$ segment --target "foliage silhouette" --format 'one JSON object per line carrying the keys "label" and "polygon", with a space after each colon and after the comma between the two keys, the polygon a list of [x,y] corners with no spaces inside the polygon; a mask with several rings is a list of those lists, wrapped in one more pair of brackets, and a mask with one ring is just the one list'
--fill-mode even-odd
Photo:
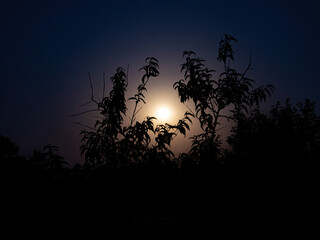
{"label": "foliage silhouette", "polygon": [[[128,99],[135,102],[129,126],[123,126],[123,116],[126,115],[126,106],[125,93],[128,81],[124,68],[118,68],[116,74],[111,78],[113,86],[109,97],[105,97],[99,102],[92,97],[92,102],[96,103],[97,109],[102,116],[102,120],[97,120],[95,124],[94,128],[86,129],[81,132],[82,140],[81,153],[85,155],[86,166],[93,169],[104,168],[113,168],[126,167],[133,163],[148,163],[153,164],[149,161],[169,162],[174,156],[173,152],[168,148],[173,138],[179,132],[185,135],[190,126],[186,123],[192,120],[188,117],[193,115],[187,112],[183,118],[178,121],[177,125],[173,125],[167,124],[154,127],[153,121],[157,118],[147,116],[142,122],[136,121],[136,116],[141,109],[140,104],[146,104],[144,93],[147,89],[146,86],[151,77],[156,78],[159,74],[159,63],[157,59],[149,56],[145,61],[146,65],[141,68],[144,72],[136,94]],[[150,132],[154,134],[156,144],[150,147],[151,139]]]}
{"label": "foliage silhouette", "polygon": [[241,73],[232,68],[230,62],[234,60],[234,54],[231,42],[237,42],[236,39],[229,35],[225,35],[223,39],[220,41],[219,52],[217,60],[223,63],[224,71],[219,75],[218,79],[214,79],[211,74],[216,71],[206,68],[204,62],[206,61],[196,56],[195,52],[191,51],[186,51],[182,54],[186,61],[181,66],[181,72],[184,72],[184,79],[180,80],[173,85],[178,92],[181,103],[184,103],[191,99],[195,106],[196,115],[204,132],[192,138],[192,147],[190,154],[201,163],[208,164],[212,162],[209,158],[217,160],[221,152],[221,143],[217,128],[222,119],[238,121],[244,118],[249,109],[259,104],[272,94],[274,89],[273,85],[262,86],[257,88],[253,88],[254,80],[248,78],[246,75],[251,65],[251,59],[245,71]]}
{"label": "foliage silhouette", "polygon": [[[92,168],[108,167],[115,168],[122,167],[134,162],[149,162],[149,159],[156,159],[160,157],[162,163],[167,162],[174,158],[173,152],[168,148],[172,140],[178,132],[184,135],[189,128],[190,118],[193,114],[188,112],[176,125],[165,124],[154,127],[153,123],[154,117],[148,117],[141,123],[136,120],[136,116],[141,109],[140,104],[145,104],[144,92],[147,91],[146,85],[151,77],[158,77],[159,61],[154,58],[146,58],[146,65],[141,68],[144,72],[136,94],[128,99],[135,102],[129,126],[123,126],[123,117],[126,113],[126,106],[125,93],[128,80],[124,68],[118,68],[116,74],[112,77],[113,87],[109,97],[105,97],[99,102],[92,97],[92,102],[96,103],[97,109],[103,117],[103,121],[97,119],[95,127],[81,131],[82,139],[81,153],[85,155],[86,164]],[[251,65],[251,58],[248,66],[242,74],[231,67],[230,61],[234,61],[234,56],[231,42],[237,40],[227,34],[220,42],[218,60],[223,63],[224,71],[219,75],[218,79],[214,79],[212,75],[213,71],[204,66],[203,59],[196,57],[196,53],[186,50],[183,54],[186,62],[182,64],[181,70],[184,74],[184,78],[173,85],[178,92],[180,101],[184,103],[190,99],[195,105],[196,115],[204,132],[193,137],[189,159],[191,158],[198,163],[206,165],[215,163],[222,154],[220,136],[217,128],[221,123],[221,119],[239,121],[245,117],[251,107],[257,106],[273,93],[274,87],[270,85],[253,88],[254,81],[245,76]],[[149,146],[151,140],[150,135],[151,131],[155,136],[156,146]],[[177,161],[182,162],[183,158]]]}
{"label": "foliage silhouette", "polygon": [[[294,107],[287,98],[283,107],[279,102],[272,107],[269,113],[262,113],[259,108],[253,109],[248,116],[233,127],[232,134],[228,139],[231,149],[226,156],[229,168],[233,172],[234,178],[238,179],[236,183],[238,194],[243,196],[243,201],[239,201],[248,216],[265,224],[271,229],[279,230],[310,227],[312,225],[305,213],[312,210],[313,194],[316,180],[313,178],[317,175],[314,170],[316,162],[320,155],[320,118],[315,111],[315,103],[307,99],[303,102],[298,102]],[[250,202],[250,198],[255,198],[255,203]],[[266,222],[271,218],[272,222]],[[245,214],[242,211],[239,215]]]}
{"label": "foliage silhouette", "polygon": [[15,157],[18,155],[19,148],[7,137],[0,135],[0,157],[2,160]]}
{"label": "foliage silhouette", "polygon": [[[40,151],[35,151],[29,159],[19,154],[18,148],[10,139],[0,135],[1,163],[2,163],[1,170],[2,187],[1,190],[2,200],[1,204],[2,210],[2,217],[4,221],[4,227],[12,227],[16,228],[27,227],[34,228],[32,227],[49,226],[52,221],[59,221],[53,214],[66,214],[61,209],[66,200],[67,193],[62,191],[60,186],[57,190],[56,180],[58,175],[65,176],[67,170],[66,163],[58,153],[57,146],[47,145]],[[65,200],[56,201],[58,196]],[[53,226],[57,223],[52,222]]]}
{"label": "foliage silhouette", "polygon": [[123,121],[123,115],[126,111],[125,98],[125,94],[127,83],[127,78],[123,68],[118,68],[116,73],[111,79],[113,84],[113,88],[109,97],[105,97],[99,102],[95,101],[92,95],[92,100],[97,104],[97,108],[102,116],[104,117],[102,121],[98,120],[95,122],[95,131],[83,130],[81,133],[83,142],[86,142],[81,147],[81,154],[85,154],[86,162],[88,166],[95,167],[100,167],[103,165],[114,166],[118,164],[114,160],[116,156],[116,141],[121,130],[121,125]]}
{"label": "foliage silhouette", "polygon": [[[268,164],[260,158],[266,158],[266,161],[273,159],[274,161],[281,160],[278,164],[282,163],[287,166],[294,164],[302,164],[301,160],[306,164],[319,156],[320,134],[320,120],[315,111],[315,102],[311,102],[308,98],[305,102],[298,102],[294,107],[290,102],[288,98],[282,107],[278,101],[271,109],[269,115],[263,114],[258,108],[251,111],[249,116],[239,122],[232,130],[233,134],[229,136],[228,141],[232,148],[231,152],[239,159],[245,159],[254,161],[255,158],[260,157],[256,164]],[[264,154],[261,156],[262,151]],[[254,164],[252,161],[250,164]]]}

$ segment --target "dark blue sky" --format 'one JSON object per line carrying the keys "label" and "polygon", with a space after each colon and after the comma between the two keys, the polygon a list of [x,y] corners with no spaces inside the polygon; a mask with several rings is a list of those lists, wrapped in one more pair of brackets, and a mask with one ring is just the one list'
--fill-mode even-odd
{"label": "dark blue sky", "polygon": [[0,63],[1,77],[0,100],[0,133],[12,139],[20,148],[22,154],[26,155],[48,143],[59,145],[62,153],[72,164],[80,159],[79,152],[80,141],[79,134],[81,127],[73,124],[74,121],[89,121],[84,117],[76,120],[65,116],[82,110],[78,106],[89,99],[90,91],[87,74],[90,71],[96,89],[101,86],[102,72],[106,70],[108,79],[118,66],[130,67],[128,97],[133,94],[140,76],[137,70],[142,66],[146,57],[153,56],[159,59],[161,78],[149,85],[148,98],[152,104],[152,96],[166,98],[166,94],[175,94],[171,85],[182,77],[179,72],[183,50],[194,50],[200,56],[207,60],[210,67],[220,69],[216,62],[218,43],[225,32],[233,36],[240,42],[235,46],[237,68],[245,68],[249,58],[249,52],[252,51],[252,70],[249,75],[259,84],[273,83],[277,90],[271,101],[282,100],[289,96],[293,102],[311,98],[319,103],[320,81],[319,77],[320,55],[320,3],[316,1],[188,1],[16,1],[2,1],[0,8]]}

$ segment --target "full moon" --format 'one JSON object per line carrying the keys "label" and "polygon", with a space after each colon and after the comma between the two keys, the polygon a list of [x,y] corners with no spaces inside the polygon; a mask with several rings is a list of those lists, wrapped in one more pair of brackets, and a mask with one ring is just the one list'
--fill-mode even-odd
{"label": "full moon", "polygon": [[156,113],[156,117],[158,120],[163,122],[164,121],[168,121],[170,117],[171,114],[169,108],[168,108],[164,106],[160,107],[159,107]]}

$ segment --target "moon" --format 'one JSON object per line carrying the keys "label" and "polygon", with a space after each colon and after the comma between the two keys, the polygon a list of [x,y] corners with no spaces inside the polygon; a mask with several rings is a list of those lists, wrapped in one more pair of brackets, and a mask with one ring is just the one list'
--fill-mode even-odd
{"label": "moon", "polygon": [[157,109],[156,116],[157,120],[161,121],[159,122],[164,122],[169,121],[171,116],[171,112],[169,108],[165,106],[162,106]]}

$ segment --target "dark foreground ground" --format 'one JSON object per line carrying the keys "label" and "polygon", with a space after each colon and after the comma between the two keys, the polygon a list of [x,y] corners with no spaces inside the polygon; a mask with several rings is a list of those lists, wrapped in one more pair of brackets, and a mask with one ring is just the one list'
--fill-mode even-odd
{"label": "dark foreground ground", "polygon": [[2,217],[3,226],[12,227],[16,229],[23,228],[33,231],[45,230],[49,232],[54,232],[62,230],[71,230],[76,232],[91,231],[126,233],[134,231],[151,231],[155,233],[174,232],[187,235],[193,233],[215,235],[239,235],[257,232],[260,236],[278,231],[298,231],[313,227],[308,219],[312,218],[313,209],[308,202],[312,199],[309,188],[306,183],[283,177],[263,172],[240,172],[236,169],[232,169],[221,166],[210,170],[206,169],[200,170],[173,169],[164,167],[156,168],[138,166],[125,169],[93,171],[89,172],[80,169],[66,170],[57,172],[38,170],[27,171],[24,167],[21,171],[6,172],[2,190]]}

